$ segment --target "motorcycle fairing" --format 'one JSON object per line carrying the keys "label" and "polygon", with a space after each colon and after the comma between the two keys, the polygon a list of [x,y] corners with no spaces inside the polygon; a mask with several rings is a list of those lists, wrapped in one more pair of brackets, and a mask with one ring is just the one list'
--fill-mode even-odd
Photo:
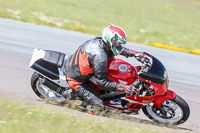
{"label": "motorcycle fairing", "polygon": [[64,61],[65,55],[65,54],[58,52],[51,51],[47,50],[44,50],[34,49],[33,55],[31,60],[30,67],[31,67],[41,73],[45,75],[46,75],[52,79],[59,79],[59,71],[58,69],[62,67]]}
{"label": "motorcycle fairing", "polygon": [[143,79],[139,77],[139,80],[143,81],[150,84],[151,85],[152,85],[155,91],[155,96],[164,95],[167,93],[168,87],[168,80],[167,78],[163,84],[161,84],[153,83],[153,82]]}
{"label": "motorcycle fairing", "polygon": [[153,83],[145,80],[141,78],[139,78],[139,79],[148,83],[152,85],[153,86],[155,91],[155,95],[153,96],[129,96],[125,97],[131,100],[136,101],[137,101],[144,104],[154,102],[156,107],[160,107],[165,100],[171,99],[175,98],[176,94],[175,92],[168,90],[167,85],[167,81],[168,83],[167,79],[162,85],[160,84]]}
{"label": "motorcycle fairing", "polygon": [[156,58],[152,56],[151,55],[152,59],[152,65],[150,69],[146,72],[144,73],[140,73],[139,77],[141,77],[142,78],[158,84],[163,84],[168,76],[167,75],[166,69],[162,63]]}
{"label": "motorcycle fairing", "polygon": [[[125,98],[127,97],[122,97],[117,99],[106,101],[103,103],[108,107],[110,107],[114,109],[121,110],[125,113],[131,113],[135,111],[135,110],[139,110],[141,108],[145,106],[143,105],[145,104],[134,101],[132,101],[128,99]],[[123,104],[125,105],[122,104],[123,102],[123,100],[127,102],[125,103]]]}
{"label": "motorcycle fairing", "polygon": [[130,102],[131,103],[129,103],[127,108],[130,110],[132,110],[139,109],[152,102],[153,102],[156,107],[160,108],[164,101],[172,99],[174,99],[176,95],[176,93],[172,91],[168,90],[166,94],[161,96],[155,96],[141,97],[135,96],[137,97],[133,96],[128,96],[121,99],[125,99]]}
{"label": "motorcycle fairing", "polygon": [[170,90],[168,90],[166,94],[167,95],[161,96],[158,98],[157,97],[155,101],[154,102],[155,106],[159,108],[160,106],[161,108],[161,104],[162,105],[164,101],[174,99],[176,97],[176,93]]}
{"label": "motorcycle fairing", "polygon": [[[138,77],[139,79],[152,85],[155,91],[155,92],[154,96],[127,96],[126,99],[129,99],[130,104],[129,104],[128,108],[132,110],[136,109],[140,107],[141,108],[144,106],[152,102],[154,102],[156,107],[160,107],[165,100],[171,99],[175,98],[176,94],[175,92],[171,91],[168,90],[168,78],[166,70],[164,66],[159,60],[152,56],[153,62],[152,68],[143,75]],[[122,80],[126,81],[130,81],[126,83],[128,84],[128,85],[133,83],[136,80],[137,76],[137,69],[128,63],[120,59],[109,59],[108,64],[107,72],[109,73],[108,78],[118,83],[123,76],[124,79]],[[134,70],[132,74],[128,73],[129,71],[127,70]],[[121,66],[123,65],[125,67],[120,69],[120,64]],[[98,86],[95,87],[98,88]],[[132,79],[131,81],[129,80]]]}
{"label": "motorcycle fairing", "polygon": [[42,50],[35,48],[33,52],[32,58],[30,62],[29,66],[35,70],[46,78],[55,83],[63,87],[69,87],[69,86],[66,81],[66,77],[64,73],[64,65],[67,59],[67,55],[66,57],[64,53],[62,53],[54,51],[46,50]]}

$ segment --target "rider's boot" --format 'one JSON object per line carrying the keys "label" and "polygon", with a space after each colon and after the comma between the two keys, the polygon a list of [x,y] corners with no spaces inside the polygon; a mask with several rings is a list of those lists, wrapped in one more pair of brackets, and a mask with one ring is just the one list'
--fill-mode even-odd
{"label": "rider's boot", "polygon": [[88,113],[98,115],[103,109],[104,111],[104,105],[102,100],[94,94],[91,92],[83,88],[79,88],[77,92],[78,93],[78,97],[79,95],[85,103],[81,105],[86,106],[87,111]]}
{"label": "rider's boot", "polygon": [[71,100],[75,98],[75,94],[71,88],[65,88],[65,89],[62,93],[62,94],[66,99],[67,100]]}

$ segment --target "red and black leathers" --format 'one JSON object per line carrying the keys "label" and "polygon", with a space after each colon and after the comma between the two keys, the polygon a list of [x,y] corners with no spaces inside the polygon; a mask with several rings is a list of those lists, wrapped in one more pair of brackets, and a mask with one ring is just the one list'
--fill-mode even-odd
{"label": "red and black leathers", "polygon": [[[107,59],[109,58],[113,58],[113,56],[112,52],[107,49],[105,43],[102,41],[101,36],[99,36],[95,38],[87,41],[79,47],[75,53],[69,57],[66,63],[65,70],[65,72],[67,76],[67,81],[71,88],[73,88],[78,94],[81,97],[88,102],[92,100],[93,99],[97,101],[101,100],[91,91],[92,89],[89,84],[89,79],[93,76],[95,76],[97,85],[103,89],[103,90],[116,91],[116,89],[119,84],[108,79],[107,70]],[[123,55],[127,57],[133,56],[138,53],[123,47],[122,48],[120,55]],[[100,102],[95,102],[98,103]]]}

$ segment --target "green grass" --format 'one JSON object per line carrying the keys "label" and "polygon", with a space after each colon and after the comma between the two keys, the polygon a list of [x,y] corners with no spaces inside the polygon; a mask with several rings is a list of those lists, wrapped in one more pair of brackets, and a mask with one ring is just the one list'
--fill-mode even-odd
{"label": "green grass", "polygon": [[40,24],[47,25],[70,30],[74,30],[86,33],[95,34],[101,34],[104,27],[111,23],[118,25],[125,29],[127,33],[129,42],[130,41],[145,43],[157,42],[188,49],[200,49],[200,0],[124,0],[55,0],[0,0],[0,17],[15,19],[22,21],[30,22]]}
{"label": "green grass", "polygon": [[0,100],[0,132],[3,133],[69,133],[125,133],[141,133],[172,132],[173,130],[166,129],[161,128],[159,129],[154,127],[154,128],[144,124],[143,125],[125,121],[111,119],[89,115],[84,115],[79,112],[67,110],[53,108],[45,106],[28,104],[29,103],[15,102],[7,102]]}

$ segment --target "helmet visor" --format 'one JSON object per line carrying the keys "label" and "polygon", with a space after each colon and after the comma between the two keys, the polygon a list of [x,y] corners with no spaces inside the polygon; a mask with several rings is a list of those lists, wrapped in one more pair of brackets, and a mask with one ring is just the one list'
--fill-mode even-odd
{"label": "helmet visor", "polygon": [[119,37],[117,36],[116,36],[111,39],[112,45],[112,50],[115,55],[118,55],[122,52],[123,48],[122,44],[126,44],[120,40],[119,41]]}

